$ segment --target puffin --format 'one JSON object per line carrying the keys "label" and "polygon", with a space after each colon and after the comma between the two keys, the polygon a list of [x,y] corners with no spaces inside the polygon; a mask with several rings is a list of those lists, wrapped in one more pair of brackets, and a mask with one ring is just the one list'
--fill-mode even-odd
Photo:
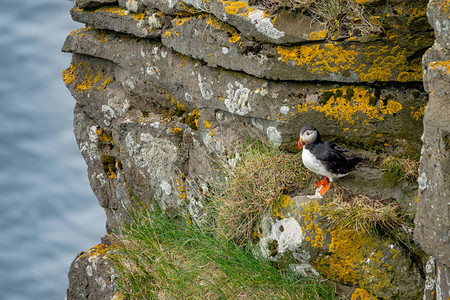
{"label": "puffin", "polygon": [[317,182],[317,188],[320,188],[319,193],[322,197],[329,189],[333,180],[347,175],[356,168],[358,164],[363,160],[360,156],[350,157],[343,153],[350,151],[345,148],[330,142],[323,142],[318,130],[314,127],[310,125],[306,125],[300,131],[300,137],[298,141],[298,148],[303,149],[302,156],[302,162],[309,170],[319,175],[325,176],[325,179]]}

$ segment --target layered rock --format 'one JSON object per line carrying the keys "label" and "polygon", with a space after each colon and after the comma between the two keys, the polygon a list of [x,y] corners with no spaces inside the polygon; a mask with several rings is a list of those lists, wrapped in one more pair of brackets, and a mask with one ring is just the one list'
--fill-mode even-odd
{"label": "layered rock", "polygon": [[[86,162],[91,186],[106,214],[108,232],[117,227],[125,209],[137,198],[150,207],[155,199],[165,211],[188,212],[194,219],[202,216],[208,187],[222,177],[214,163],[220,158],[232,163],[248,137],[295,152],[299,129],[306,124],[315,124],[325,139],[337,141],[370,157],[383,153],[413,158],[420,156],[423,110],[429,98],[422,88],[421,55],[432,43],[431,29],[426,22],[424,0],[412,5],[398,0],[389,8],[371,1],[373,13],[384,11],[385,33],[371,36],[332,36],[322,23],[314,22],[307,15],[288,13],[272,15],[243,1],[179,2],[160,0],[79,1],[71,12],[73,19],[88,26],[69,35],[62,50],[73,53],[71,65],[62,75],[76,101],[74,131],[81,152]],[[279,248],[273,259],[291,258],[292,267],[309,274],[319,272],[330,279],[343,284],[358,286],[358,294],[370,293],[379,297],[411,299],[421,296],[424,279],[416,262],[395,241],[347,235],[343,232],[315,226],[318,221],[302,210],[307,206],[321,204],[300,195],[291,199],[294,208],[278,216],[266,216],[260,244],[263,251],[269,251],[276,239]],[[394,197],[415,214],[417,184],[409,183],[393,187],[384,184],[380,168],[367,164],[354,175],[340,182],[354,192],[383,197]],[[287,242],[279,231],[280,226],[294,228],[296,239]],[[338,265],[352,270],[347,278],[333,271]],[[362,246],[354,252],[344,252],[352,239]],[[71,270],[72,277],[86,278],[84,267]],[[68,291],[71,296],[84,294],[73,283]],[[322,234],[320,248],[311,245],[320,230]],[[383,284],[376,284],[372,278],[382,278]]]}
{"label": "layered rock", "polygon": [[449,211],[450,200],[450,116],[447,109],[450,104],[450,6],[447,1],[437,1],[431,0],[428,5],[427,13],[429,22],[435,30],[436,40],[432,48],[427,51],[423,57],[424,79],[424,85],[429,95],[429,101],[425,109],[423,143],[419,173],[419,181],[418,208],[415,220],[416,226],[414,237],[431,257],[427,264],[427,270],[426,299],[448,299],[450,291],[450,215]]}

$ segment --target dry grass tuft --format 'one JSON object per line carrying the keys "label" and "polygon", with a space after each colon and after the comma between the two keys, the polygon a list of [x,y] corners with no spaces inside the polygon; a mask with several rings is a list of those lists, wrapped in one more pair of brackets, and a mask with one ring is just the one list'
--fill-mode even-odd
{"label": "dry grass tuft", "polygon": [[370,234],[378,234],[391,236],[396,239],[405,240],[405,234],[413,231],[413,223],[408,219],[395,199],[391,198],[383,198],[379,199],[360,194],[352,194],[343,188],[339,186],[336,190],[336,196],[333,201],[325,205],[323,212],[328,219],[331,227],[337,227],[348,230]]}
{"label": "dry grass tuft", "polygon": [[220,232],[227,237],[236,239],[240,244],[250,240],[255,226],[263,213],[271,209],[276,201],[280,200],[281,195],[303,190],[309,186],[312,178],[310,173],[304,166],[299,155],[290,155],[276,148],[271,148],[258,143],[253,143],[245,148],[240,154],[241,158],[234,168],[224,167],[227,180],[223,186],[216,188],[212,199],[217,205],[218,215],[217,219]]}
{"label": "dry grass tuft", "polygon": [[410,182],[417,182],[418,176],[419,161],[416,161],[404,158],[398,158],[391,156],[387,156],[381,163],[381,169],[386,172],[384,178],[393,185],[398,183],[403,180],[406,180]]}
{"label": "dry grass tuft", "polygon": [[267,9],[269,13],[274,14],[281,10],[289,10],[310,15],[314,21],[324,23],[326,27],[332,35],[344,35],[342,36],[353,35],[358,36],[366,34],[373,34],[381,32],[383,30],[380,22],[370,15],[364,5],[352,0],[262,0],[260,5],[262,9]]}

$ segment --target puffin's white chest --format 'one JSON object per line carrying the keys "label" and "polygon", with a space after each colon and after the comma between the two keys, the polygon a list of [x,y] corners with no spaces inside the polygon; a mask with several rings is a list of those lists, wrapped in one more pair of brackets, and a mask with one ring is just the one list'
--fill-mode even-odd
{"label": "puffin's white chest", "polygon": [[311,171],[317,174],[328,177],[331,179],[336,176],[333,173],[329,172],[323,164],[308,150],[304,148],[302,154],[302,160],[304,165]]}

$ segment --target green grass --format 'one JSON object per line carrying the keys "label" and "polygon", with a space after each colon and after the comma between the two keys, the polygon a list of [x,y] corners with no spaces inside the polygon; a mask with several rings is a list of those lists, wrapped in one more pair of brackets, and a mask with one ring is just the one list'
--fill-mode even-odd
{"label": "green grass", "polygon": [[385,157],[381,163],[381,168],[384,172],[383,176],[385,181],[391,185],[395,185],[399,183],[403,180],[411,182],[417,182],[418,178],[418,170],[420,162],[405,158],[399,158],[391,156]]}
{"label": "green grass", "polygon": [[239,153],[240,157],[235,167],[231,168],[224,162],[222,168],[225,174],[226,180],[223,184],[215,186],[211,198],[218,210],[217,221],[219,230],[223,235],[234,239],[241,244],[251,240],[255,227],[264,213],[271,210],[274,204],[279,200],[282,195],[297,194],[315,187],[312,183],[313,176],[304,166],[301,160],[301,156],[288,154],[277,148],[266,146],[258,142],[251,142]]}
{"label": "green grass", "polygon": [[252,246],[240,247],[232,241],[217,234],[214,226],[204,224],[200,225],[193,222],[187,217],[181,216],[169,218],[161,211],[151,212],[144,207],[129,212],[128,221],[124,221],[121,232],[116,234],[117,244],[115,253],[111,258],[119,274],[118,281],[119,293],[125,299],[334,299],[334,287],[318,278],[305,278],[286,270],[279,270],[267,259],[260,257]]}

